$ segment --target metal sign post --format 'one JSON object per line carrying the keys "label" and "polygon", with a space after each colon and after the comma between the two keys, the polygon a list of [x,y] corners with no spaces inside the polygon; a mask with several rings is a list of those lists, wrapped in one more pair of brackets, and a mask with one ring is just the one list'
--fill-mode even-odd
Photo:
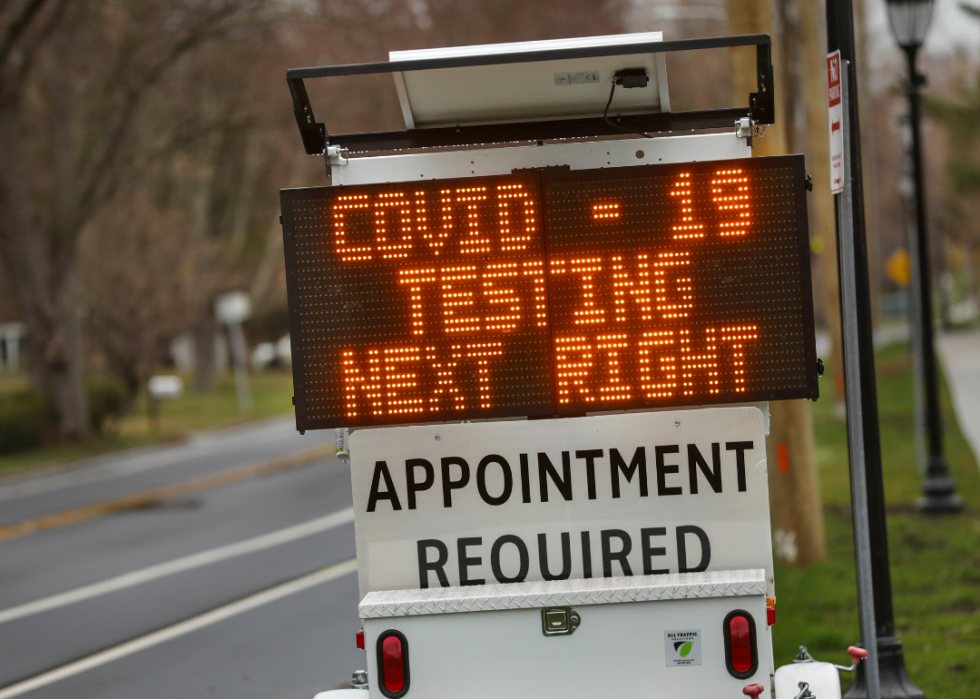
{"label": "metal sign post", "polygon": [[852,411],[852,401],[860,395],[860,420],[850,421],[849,439],[861,439],[866,492],[867,522],[865,529],[869,537],[876,643],[869,643],[867,633],[864,638],[869,651],[875,646],[877,662],[860,663],[854,684],[847,694],[848,699],[862,699],[871,693],[871,668],[876,668],[880,677],[880,695],[886,699],[921,698],[924,694],[913,685],[906,672],[901,641],[896,637],[892,599],[877,400],[870,291],[868,276],[869,263],[867,253],[856,77],[853,9],[851,0],[827,0],[828,52],[840,51],[843,73],[847,74],[847,87],[843,91],[848,101],[845,109],[847,128],[850,196],[848,200],[838,199],[838,207],[851,228],[852,252],[851,270],[854,275],[853,296],[849,302],[844,297],[845,260],[843,253],[845,232],[840,230],[842,307],[856,318],[857,349],[845,342],[845,365],[857,363],[860,375],[848,383],[848,412]]}
{"label": "metal sign post", "polygon": [[[870,699],[879,699],[880,693],[869,524],[863,416],[863,396],[861,390],[861,367],[859,361],[845,361],[848,436],[856,565],[861,635],[868,652],[867,675],[867,694]],[[843,136],[843,187],[839,196],[837,209],[838,217],[842,319],[845,356],[857,359],[860,351],[859,330],[857,312],[857,270],[854,231],[852,213],[853,209],[848,102],[848,74],[846,69],[840,71],[841,129]]]}

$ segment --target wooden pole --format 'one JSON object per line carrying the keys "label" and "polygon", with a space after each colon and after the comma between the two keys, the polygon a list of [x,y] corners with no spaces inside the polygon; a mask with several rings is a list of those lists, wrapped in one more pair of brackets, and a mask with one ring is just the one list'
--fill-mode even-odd
{"label": "wooden pole", "polygon": [[806,129],[802,144],[806,154],[807,168],[813,179],[814,187],[809,199],[811,238],[820,240],[821,249],[817,263],[820,282],[820,295],[821,309],[830,341],[830,381],[820,387],[825,399],[834,401],[835,411],[838,416],[843,416],[845,395],[840,300],[837,260],[838,256],[833,196],[830,191],[827,80],[825,73],[825,44],[822,13],[818,2],[796,2],[799,9],[799,44],[802,58],[800,76],[806,121]]}
{"label": "wooden pole", "polygon": [[[771,507],[777,557],[797,565],[805,565],[823,559],[826,554],[818,476],[816,469],[811,408],[808,401],[775,401],[770,403],[770,434],[767,442]],[[787,83],[787,64],[784,57],[790,53],[781,49],[788,37],[775,35],[774,6],[765,0],[727,0],[730,34],[768,33],[774,37],[773,48],[777,122],[768,128],[764,137],[753,139],[753,153],[760,156],[786,154],[797,106],[795,98],[785,102],[781,97],[787,93],[783,88]],[[754,53],[735,48],[732,53],[733,96],[737,104],[745,104],[749,93],[756,91]],[[815,157],[807,152],[807,168],[812,168]],[[820,123],[826,141],[826,115]],[[833,218],[832,204],[824,215]],[[812,199],[807,203],[812,207],[821,205]],[[793,0],[775,0],[786,4]]]}

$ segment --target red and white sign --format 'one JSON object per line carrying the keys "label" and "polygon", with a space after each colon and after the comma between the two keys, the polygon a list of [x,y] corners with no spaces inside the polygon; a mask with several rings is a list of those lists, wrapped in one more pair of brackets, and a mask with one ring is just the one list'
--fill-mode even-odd
{"label": "red and white sign", "polygon": [[830,143],[830,165],[831,193],[840,194],[844,188],[844,152],[841,88],[841,68],[840,51],[835,51],[827,56],[828,99],[829,113]]}

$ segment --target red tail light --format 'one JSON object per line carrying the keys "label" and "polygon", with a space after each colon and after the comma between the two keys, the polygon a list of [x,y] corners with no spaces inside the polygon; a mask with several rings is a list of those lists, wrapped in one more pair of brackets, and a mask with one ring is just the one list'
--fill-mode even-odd
{"label": "red tail light", "polygon": [[379,687],[383,695],[392,699],[397,699],[405,695],[409,688],[409,676],[408,643],[404,635],[394,630],[387,630],[380,635],[377,642],[377,657],[379,680]]}
{"label": "red tail light", "polygon": [[735,610],[727,615],[723,624],[727,669],[731,675],[739,679],[747,679],[755,673],[758,663],[755,625],[752,617],[749,613],[742,610]]}
{"label": "red tail light", "polygon": [[734,671],[738,673],[745,673],[751,669],[752,661],[752,653],[748,620],[743,616],[734,616],[729,623],[729,632],[731,647],[731,664]]}
{"label": "red tail light", "polygon": [[403,649],[401,640],[394,636],[385,637],[382,647],[384,687],[392,694],[396,694],[404,688],[404,680]]}

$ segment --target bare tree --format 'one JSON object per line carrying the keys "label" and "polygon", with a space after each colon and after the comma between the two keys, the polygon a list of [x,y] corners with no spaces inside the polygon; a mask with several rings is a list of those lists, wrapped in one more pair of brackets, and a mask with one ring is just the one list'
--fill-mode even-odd
{"label": "bare tree", "polygon": [[78,241],[83,228],[134,174],[142,152],[133,135],[148,97],[173,67],[213,38],[226,35],[260,7],[260,0],[154,0],[69,3],[64,0],[13,0],[0,4],[0,255],[13,282],[18,310],[29,330],[34,353],[31,364],[34,386],[54,396],[62,437],[83,437],[88,431],[79,304]]}
{"label": "bare tree", "polygon": [[[58,0],[6,0],[0,3],[0,254],[14,289],[18,312],[28,326],[34,353],[31,363],[35,387],[55,397],[62,437],[83,437],[88,428],[83,380],[83,327],[92,331],[95,343],[130,382],[157,357],[171,335],[193,327],[206,336],[214,293],[231,286],[250,287],[255,271],[263,277],[255,290],[269,292],[274,274],[276,185],[298,171],[291,163],[296,141],[282,74],[289,65],[383,60],[389,48],[506,41],[619,31],[618,4],[604,0],[554,2],[415,0],[321,0],[300,5],[258,0],[95,0],[83,4]],[[397,126],[398,112],[390,95],[359,83],[320,112],[329,120],[345,115],[363,129]]]}

